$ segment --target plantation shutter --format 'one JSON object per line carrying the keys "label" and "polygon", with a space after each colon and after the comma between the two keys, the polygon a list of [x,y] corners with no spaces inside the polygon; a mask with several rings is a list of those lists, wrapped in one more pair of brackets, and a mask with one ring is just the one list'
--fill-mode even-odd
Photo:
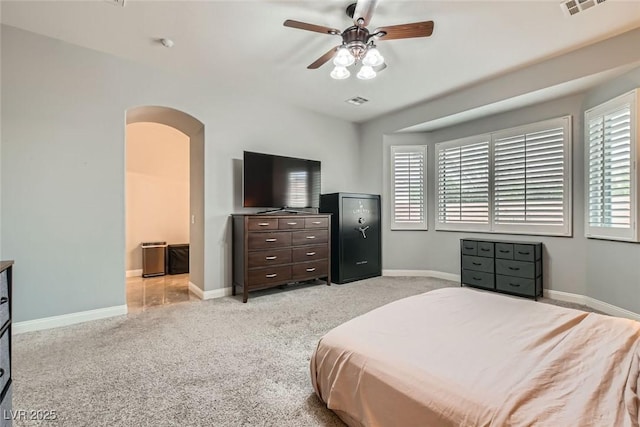
{"label": "plantation shutter", "polygon": [[427,229],[426,206],[426,146],[391,146],[392,170],[392,229]]}
{"label": "plantation shutter", "polygon": [[634,161],[635,143],[634,114],[635,108],[634,93],[619,98],[594,109],[586,112],[586,137],[588,146],[586,156],[586,205],[587,237],[601,237],[636,241],[634,207],[637,202],[634,198],[635,165]]}
{"label": "plantation shutter", "polygon": [[567,184],[569,146],[568,142],[569,118],[563,118],[533,125],[522,131],[515,133],[507,131],[494,136],[494,231],[514,231],[514,225],[520,232],[525,231],[565,234],[568,232],[569,212],[567,199],[569,190]]}
{"label": "plantation shutter", "polygon": [[483,229],[488,229],[489,222],[489,143],[488,139],[479,142],[465,143],[456,142],[439,144],[436,146],[438,171],[438,226],[445,224],[452,226],[456,224],[463,224],[488,225]]}

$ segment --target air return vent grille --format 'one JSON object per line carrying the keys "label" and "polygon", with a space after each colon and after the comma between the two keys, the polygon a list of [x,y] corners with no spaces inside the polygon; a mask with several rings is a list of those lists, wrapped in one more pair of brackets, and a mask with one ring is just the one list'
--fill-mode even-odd
{"label": "air return vent grille", "polygon": [[593,7],[597,5],[605,2],[607,0],[569,0],[561,3],[561,7],[565,15],[570,16],[575,15],[580,12],[584,11]]}
{"label": "air return vent grille", "polygon": [[355,105],[361,105],[369,101],[368,99],[361,97],[357,96],[346,100],[347,103]]}

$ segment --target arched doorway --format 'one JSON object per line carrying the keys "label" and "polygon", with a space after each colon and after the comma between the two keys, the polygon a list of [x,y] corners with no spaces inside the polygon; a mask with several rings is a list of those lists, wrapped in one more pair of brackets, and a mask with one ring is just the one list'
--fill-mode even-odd
{"label": "arched doorway", "polygon": [[[178,140],[182,136],[188,138],[188,209],[184,207],[187,214],[189,249],[189,262],[188,289],[199,298],[203,299],[204,279],[204,125],[201,121],[186,113],[172,108],[160,106],[139,106],[128,109],[126,113],[126,125],[140,126],[144,124],[156,124],[160,127],[168,126],[167,133],[173,132]],[[125,251],[127,257],[131,255],[127,247]],[[125,201],[125,210],[127,205]]]}

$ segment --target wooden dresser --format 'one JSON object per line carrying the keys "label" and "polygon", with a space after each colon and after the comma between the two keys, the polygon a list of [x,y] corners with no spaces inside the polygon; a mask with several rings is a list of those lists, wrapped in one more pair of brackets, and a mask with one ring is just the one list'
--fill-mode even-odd
{"label": "wooden dresser", "polygon": [[324,279],[329,286],[331,282],[329,262],[330,262],[330,215],[323,214],[315,215],[309,214],[269,215],[233,214],[233,295],[235,295],[238,287],[242,288],[243,302],[247,302],[249,292],[301,281],[316,279]]}
{"label": "wooden dresser", "polygon": [[0,426],[5,427],[10,427],[12,424],[12,389],[11,364],[11,342],[12,338],[11,331],[12,307],[12,271],[13,261],[0,261],[0,420]]}

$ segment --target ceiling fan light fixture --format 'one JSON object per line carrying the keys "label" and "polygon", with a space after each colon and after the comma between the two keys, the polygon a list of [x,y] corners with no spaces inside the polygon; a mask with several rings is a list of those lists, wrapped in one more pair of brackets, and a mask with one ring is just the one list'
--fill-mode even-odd
{"label": "ceiling fan light fixture", "polygon": [[363,80],[367,80],[375,78],[377,73],[374,71],[372,67],[367,65],[363,65],[357,75],[357,78]]}
{"label": "ceiling fan light fixture", "polygon": [[347,67],[351,65],[355,62],[355,58],[352,54],[348,49],[344,47],[340,47],[337,52],[333,61],[334,65],[337,67]]}
{"label": "ceiling fan light fixture", "polygon": [[351,73],[350,72],[346,67],[342,66],[336,66],[329,75],[334,79],[340,80],[345,79],[349,77]]}
{"label": "ceiling fan light fixture", "polygon": [[384,63],[384,58],[375,46],[373,46],[368,49],[366,54],[362,62],[364,66],[376,67]]}

